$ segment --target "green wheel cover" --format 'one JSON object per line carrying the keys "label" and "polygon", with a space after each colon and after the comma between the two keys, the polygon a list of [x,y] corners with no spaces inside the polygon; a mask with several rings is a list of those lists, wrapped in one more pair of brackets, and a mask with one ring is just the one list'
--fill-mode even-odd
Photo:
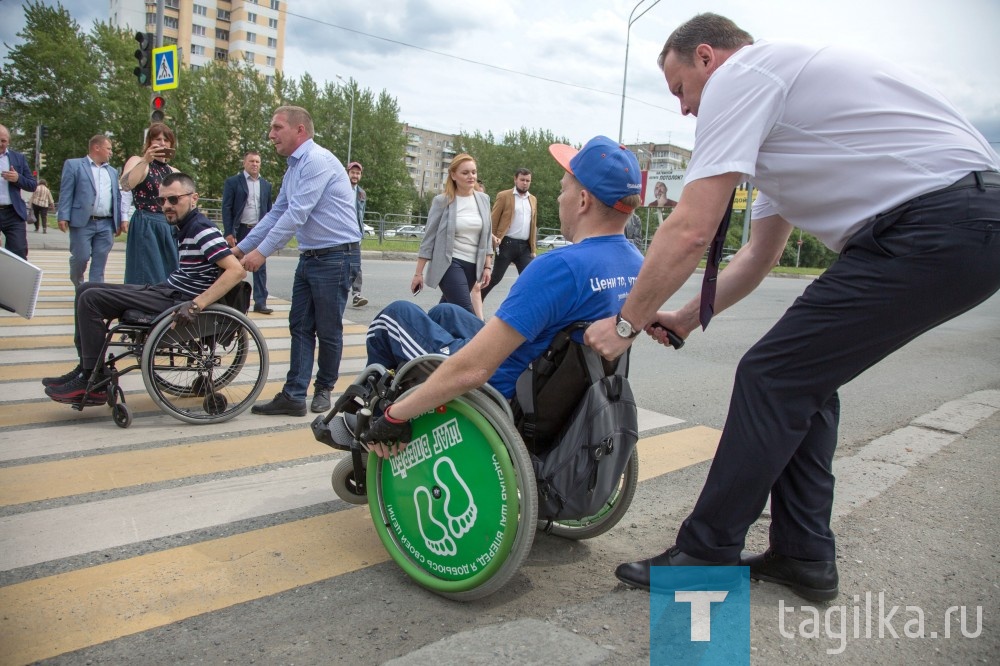
{"label": "green wheel cover", "polygon": [[370,453],[366,482],[378,501],[368,503],[376,531],[390,556],[417,583],[436,592],[462,592],[473,589],[489,581],[506,560],[517,534],[520,505],[516,476],[507,448],[491,423],[461,397],[442,408],[423,414],[412,421],[413,440],[402,454],[386,461]]}

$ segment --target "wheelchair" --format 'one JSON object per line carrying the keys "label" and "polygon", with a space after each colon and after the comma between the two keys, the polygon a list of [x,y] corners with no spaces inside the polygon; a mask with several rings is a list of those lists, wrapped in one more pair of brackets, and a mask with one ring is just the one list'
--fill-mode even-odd
{"label": "wheelchair", "polygon": [[[336,495],[350,504],[368,504],[376,532],[392,559],[417,584],[448,599],[465,601],[483,598],[502,588],[522,565],[532,546],[536,529],[569,539],[589,539],[613,528],[627,512],[638,484],[638,455],[634,447],[611,495],[593,515],[556,520],[539,517],[541,479],[537,479],[533,457],[516,426],[510,403],[489,384],[472,391],[412,420],[412,442],[399,454],[386,460],[367,452],[361,441],[371,419],[424,381],[446,357],[437,354],[412,359],[395,372],[377,364],[366,367],[325,416],[317,417],[312,426],[316,439],[333,447],[332,441],[352,440],[350,454],[336,464],[331,480]],[[354,433],[338,413],[356,414]]]}
{"label": "wheelchair", "polygon": [[[158,314],[127,310],[114,325],[110,323],[98,363],[88,385],[87,394],[106,390],[114,424],[127,429],[133,421],[120,380],[122,376],[136,369],[140,370],[145,388],[152,400],[161,410],[183,422],[194,424],[220,423],[232,419],[252,406],[267,383],[269,362],[267,346],[262,333],[246,315],[250,298],[250,285],[243,281],[217,302],[205,308],[190,325],[174,325],[173,308]],[[71,405],[79,411],[92,403],[85,396]]]}

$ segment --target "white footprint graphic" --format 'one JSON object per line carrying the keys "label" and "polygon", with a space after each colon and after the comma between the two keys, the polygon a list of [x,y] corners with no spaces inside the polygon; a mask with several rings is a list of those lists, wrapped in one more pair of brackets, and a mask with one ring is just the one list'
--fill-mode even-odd
{"label": "white footprint graphic", "polygon": [[[478,510],[468,486],[458,473],[453,461],[448,457],[442,457],[435,463],[433,472],[435,480],[444,492],[444,507],[445,515],[448,521],[448,530],[454,538],[458,539],[468,532],[475,524]],[[450,471],[447,475],[464,491],[464,497],[452,495],[452,484],[441,478],[441,467],[446,463]],[[458,507],[458,511],[453,511],[453,501]],[[462,504],[467,504],[467,508],[461,510]]]}
{"label": "white footprint graphic", "polygon": [[[418,527],[425,544],[430,551],[439,556],[456,555],[457,547],[454,540],[449,535],[445,525],[432,516],[433,500],[429,490],[423,486],[419,486],[414,491],[414,501],[417,511]],[[426,518],[438,528],[443,536],[439,539],[431,539],[425,531],[422,508],[419,500],[419,496],[426,496],[427,502]]]}

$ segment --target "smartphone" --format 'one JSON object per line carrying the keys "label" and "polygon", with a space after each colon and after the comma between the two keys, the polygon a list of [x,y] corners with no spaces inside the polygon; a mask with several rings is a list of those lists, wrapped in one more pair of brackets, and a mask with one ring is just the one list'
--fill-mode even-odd
{"label": "smartphone", "polygon": [[422,284],[416,287],[412,290],[412,294],[415,296],[419,294],[422,290]]}
{"label": "smartphone", "polygon": [[171,159],[175,156],[176,150],[173,148],[165,147],[161,148],[159,152],[163,160],[164,159]]}

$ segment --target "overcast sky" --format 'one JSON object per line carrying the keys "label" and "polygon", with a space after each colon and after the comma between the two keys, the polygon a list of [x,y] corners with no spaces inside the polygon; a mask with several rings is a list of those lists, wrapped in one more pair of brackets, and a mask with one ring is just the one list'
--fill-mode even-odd
{"label": "overcast sky", "polygon": [[[638,0],[331,0],[284,0],[288,13],[284,71],[297,78],[307,72],[322,82],[351,77],[377,92],[385,89],[398,100],[403,122],[446,133],[491,131],[498,136],[521,127],[546,129],[580,144],[597,133],[618,137],[628,17]],[[667,0],[657,4],[633,24],[630,34],[627,94],[624,109],[624,141],[672,142],[689,148],[693,142],[694,119],[682,117],[654,61],[672,29],[698,12],[711,11],[729,16],[758,39],[804,41],[813,44],[837,43],[866,49],[895,60],[927,79],[962,109],[996,147],[1000,140],[1000,0],[727,0],[678,2]],[[0,0],[0,59],[24,24],[21,0]],[[63,4],[87,31],[95,19],[107,20],[107,0],[66,0]],[[644,0],[636,16],[656,1]],[[851,94],[831,89],[830,94]]]}

